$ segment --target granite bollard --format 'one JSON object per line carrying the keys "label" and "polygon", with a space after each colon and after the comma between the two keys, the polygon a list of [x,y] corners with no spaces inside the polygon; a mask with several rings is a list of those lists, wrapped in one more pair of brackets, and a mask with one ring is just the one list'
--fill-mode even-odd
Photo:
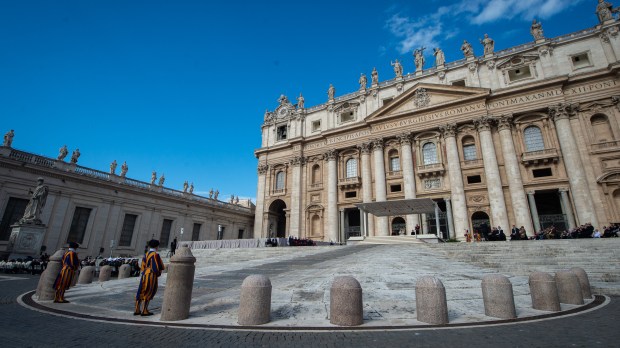
{"label": "granite bollard", "polygon": [[118,279],[130,278],[131,269],[131,266],[128,264],[124,264],[120,266],[119,270]]}
{"label": "granite bollard", "polygon": [[187,319],[189,315],[195,270],[195,265],[196,259],[189,248],[185,247],[180,247],[176,252],[174,256],[171,257],[165,286],[164,295],[160,320],[165,321],[174,321]]}
{"label": "granite bollard", "polygon": [[344,326],[356,326],[363,324],[363,310],[362,289],[360,284],[354,277],[348,276],[337,276],[333,282],[330,291],[330,323],[335,325]]}
{"label": "granite bollard", "polygon": [[243,282],[241,287],[240,302],[238,314],[238,325],[258,325],[270,322],[271,302],[271,295],[272,287],[269,277],[262,275],[249,275]]}
{"label": "granite bollard", "polygon": [[553,276],[550,274],[542,272],[533,272],[529,277],[529,284],[533,309],[548,311],[560,311],[561,309],[556,282]]}
{"label": "granite bollard", "polygon": [[66,249],[58,249],[50,258],[46,270],[42,274],[39,281],[36,294],[37,294],[39,300],[42,301],[53,300],[55,296],[55,290],[53,287],[56,279],[62,268],[62,263],[61,261]]}
{"label": "granite bollard", "polygon": [[579,281],[582,292],[584,299],[590,299],[592,298],[592,294],[590,285],[587,273],[586,274],[585,270],[579,267],[574,267],[569,270],[572,272],[576,275]]}
{"label": "granite bollard", "polygon": [[558,271],[555,275],[556,284],[558,292],[559,299],[561,303],[569,304],[580,305],[584,304],[581,288],[578,277],[573,272],[569,271]]}
{"label": "granite bollard", "polygon": [[107,265],[100,267],[100,268],[98,281],[101,282],[109,281],[111,277],[112,267],[108,265]]}
{"label": "granite bollard", "polygon": [[74,274],[71,280],[71,284],[70,287],[75,287],[78,281],[79,276],[81,272],[81,270],[79,269],[77,269]]}
{"label": "granite bollard", "polygon": [[416,282],[415,290],[416,302],[417,320],[421,322],[438,325],[448,323],[448,312],[445,288],[442,282],[438,279],[432,276],[421,276]]}
{"label": "granite bollard", "polygon": [[516,318],[516,312],[512,284],[507,277],[499,274],[491,274],[483,277],[481,284],[485,311],[485,315],[503,319],[512,319]]}
{"label": "granite bollard", "polygon": [[78,284],[88,284],[92,283],[94,277],[95,271],[94,267],[92,266],[86,266],[82,268],[78,278]]}

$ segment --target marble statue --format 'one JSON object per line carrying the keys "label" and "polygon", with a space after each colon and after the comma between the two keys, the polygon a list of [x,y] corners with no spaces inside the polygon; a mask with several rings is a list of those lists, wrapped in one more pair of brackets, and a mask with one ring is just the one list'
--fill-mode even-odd
{"label": "marble statue", "polygon": [[416,71],[422,71],[425,63],[425,59],[423,53],[425,49],[424,47],[416,49],[413,51],[415,65],[416,67]]}
{"label": "marble statue", "polygon": [[11,147],[14,135],[14,130],[10,130],[4,135],[4,139],[3,146],[7,147]]}
{"label": "marble statue", "polygon": [[114,174],[113,175],[115,174],[116,167],[117,169],[117,163],[115,159],[110,165],[110,174]]}
{"label": "marble statue", "polygon": [[494,50],[494,40],[490,38],[489,38],[488,34],[485,33],[484,35],[484,39],[480,40],[480,42],[484,47],[484,55],[489,55],[493,54]]}
{"label": "marble statue", "polygon": [[219,191],[220,190],[216,190],[214,194],[214,199],[217,200],[218,199]]}
{"label": "marble statue", "polygon": [[464,40],[462,46],[461,45],[461,50],[466,58],[473,57],[474,55],[473,49],[470,43],[469,44],[467,40]]}
{"label": "marble statue", "polygon": [[159,186],[163,186],[165,181],[165,177],[163,173],[159,179],[158,184]]}
{"label": "marble statue", "polygon": [[334,100],[335,93],[335,89],[331,83],[327,93],[328,95],[328,100]]}
{"label": "marble statue", "polygon": [[435,65],[437,66],[441,66],[445,64],[445,56],[443,51],[439,48],[434,48],[433,54],[435,57]]}
{"label": "marble statue", "polygon": [[374,68],[373,66],[373,70],[371,74],[371,80],[372,85],[377,85],[378,83],[378,73],[375,66]]}
{"label": "marble statue", "polygon": [[596,12],[598,16],[600,22],[603,23],[606,21],[614,19],[613,18],[613,13],[617,13],[619,10],[613,8],[611,3],[606,2],[603,0],[599,0],[596,8]]}
{"label": "marble statue", "polygon": [[193,194],[194,187],[193,182],[190,184],[189,191],[190,192],[188,193]]}
{"label": "marble statue", "polygon": [[150,184],[153,185],[155,184],[155,182],[157,179],[156,171],[153,171],[152,173],[151,180]]}
{"label": "marble statue", "polygon": [[286,96],[282,94],[279,98],[278,101],[280,105],[285,104],[289,104],[290,102],[287,96]]}
{"label": "marble statue", "polygon": [[40,217],[42,209],[45,206],[46,200],[49,190],[48,186],[44,185],[44,179],[40,177],[37,180],[37,186],[32,193],[31,197],[25,209],[23,217],[20,219],[20,223],[27,223],[42,224]]}
{"label": "marble statue", "polygon": [[128,170],[128,167],[125,160],[123,164],[121,167],[121,172],[120,176],[123,177],[125,177]]}
{"label": "marble statue", "polygon": [[211,188],[209,192],[209,198],[212,199],[213,197],[214,192],[212,188]]}
{"label": "marble statue", "polygon": [[539,40],[544,39],[543,31],[541,22],[537,22],[537,21],[538,20],[534,19],[531,26],[530,31],[531,35],[534,37],[535,41]]}
{"label": "marble statue", "polygon": [[391,66],[393,66],[396,79],[402,77],[403,72],[403,68],[401,64],[397,58],[395,61],[396,62],[390,62]]}
{"label": "marble statue", "polygon": [[68,154],[68,149],[66,145],[65,145],[59,149],[59,154],[57,158],[59,160],[64,161],[64,159]]}
{"label": "marble statue", "polygon": [[305,100],[301,92],[299,96],[297,99],[297,105],[298,109],[303,109],[304,107]]}
{"label": "marble statue", "polygon": [[77,149],[73,151],[72,156],[70,160],[71,163],[76,164],[78,161],[78,159],[80,156],[81,155],[79,149],[75,148]]}
{"label": "marble statue", "polygon": [[185,181],[183,185],[183,192],[186,193],[188,189],[189,186],[188,181]]}
{"label": "marble statue", "polygon": [[239,196],[237,195],[234,202],[235,204],[239,204]]}
{"label": "marble statue", "polygon": [[229,203],[232,204],[234,203],[235,195],[234,194],[232,195],[231,196],[229,200]]}
{"label": "marble statue", "polygon": [[358,81],[358,82],[360,86],[360,90],[365,90],[367,86],[367,78],[365,74],[361,73],[360,77]]}

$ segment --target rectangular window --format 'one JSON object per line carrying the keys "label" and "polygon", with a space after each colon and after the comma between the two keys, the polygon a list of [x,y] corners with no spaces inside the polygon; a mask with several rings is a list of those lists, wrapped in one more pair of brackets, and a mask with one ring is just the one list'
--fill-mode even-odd
{"label": "rectangular window", "polygon": [[194,223],[192,233],[192,241],[198,241],[200,237],[201,224],[197,223]]}
{"label": "rectangular window", "polygon": [[466,86],[466,83],[464,79],[463,80],[459,80],[455,81],[452,82],[451,85],[456,86],[464,86],[462,87]]}
{"label": "rectangular window", "polygon": [[399,184],[395,184],[397,185],[390,185],[390,192],[401,192],[402,190],[402,186]]}
{"label": "rectangular window", "polygon": [[312,122],[312,132],[316,132],[321,130],[321,121],[319,120]]}
{"label": "rectangular window", "polygon": [[391,158],[390,159],[390,167],[391,171],[400,171],[400,164],[399,157],[393,157]]}
{"label": "rectangular window", "polygon": [[510,81],[518,81],[524,79],[526,79],[532,77],[532,74],[529,66],[524,66],[516,69],[510,70],[509,69],[508,73]]}
{"label": "rectangular window", "polygon": [[287,127],[288,126],[285,125],[277,127],[277,140],[286,140],[287,138]]}
{"label": "rectangular window", "polygon": [[341,123],[353,121],[354,119],[354,112],[352,111],[347,111],[340,114],[340,121]]}
{"label": "rectangular window", "polygon": [[162,227],[160,237],[160,246],[163,248],[167,248],[170,237],[171,228],[172,226],[173,220],[168,219],[164,219],[162,225]]}
{"label": "rectangular window", "polygon": [[480,183],[482,182],[481,177],[480,175],[474,175],[472,176],[467,176],[467,180],[468,184],[475,184]]}
{"label": "rectangular window", "polygon": [[477,158],[476,148],[475,144],[471,144],[469,145],[465,145],[463,146],[464,160],[468,161],[471,160],[476,160]]}
{"label": "rectangular window", "polygon": [[533,174],[534,178],[545,177],[547,177],[552,176],[552,172],[551,168],[544,168],[540,169],[535,169],[533,170]]}
{"label": "rectangular window", "polygon": [[27,205],[29,201],[28,199],[24,199],[11,197],[9,199],[0,223],[0,240],[5,241],[9,239],[11,232],[11,228],[10,226],[18,222],[23,216]]}
{"label": "rectangular window", "polygon": [[388,105],[393,99],[394,98],[385,98],[387,99],[383,99],[382,102],[382,106]]}
{"label": "rectangular window", "polygon": [[131,243],[133,235],[136,222],[138,216],[133,214],[125,214],[125,216],[118,246],[122,247],[126,247],[131,246]]}
{"label": "rectangular window", "polygon": [[591,66],[591,65],[587,52],[582,53],[577,55],[571,56],[571,61],[573,65],[573,69],[577,69]]}
{"label": "rectangular window", "polygon": [[357,192],[355,191],[347,191],[349,192],[345,192],[345,198],[356,198],[357,194]]}
{"label": "rectangular window", "polygon": [[76,207],[74,213],[67,240],[67,242],[75,242],[79,244],[83,243],[84,238],[89,219],[92,209],[88,208],[80,207]]}
{"label": "rectangular window", "polygon": [[243,239],[244,229],[239,229],[238,232],[238,239]]}

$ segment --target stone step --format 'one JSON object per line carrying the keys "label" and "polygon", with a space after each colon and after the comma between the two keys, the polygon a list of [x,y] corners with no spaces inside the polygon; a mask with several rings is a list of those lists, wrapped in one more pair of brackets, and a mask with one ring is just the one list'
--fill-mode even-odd
{"label": "stone step", "polygon": [[358,242],[358,244],[417,244],[426,244],[422,240],[416,239],[415,236],[383,236],[381,237],[377,236],[372,237],[367,237],[362,241]]}

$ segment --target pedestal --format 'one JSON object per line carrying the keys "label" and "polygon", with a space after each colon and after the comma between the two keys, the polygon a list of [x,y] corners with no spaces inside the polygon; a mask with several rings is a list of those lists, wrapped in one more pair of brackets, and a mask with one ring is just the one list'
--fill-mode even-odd
{"label": "pedestal", "polygon": [[38,257],[44,238],[46,230],[46,226],[44,225],[17,224],[12,226],[12,230],[7,249],[9,253],[9,259],[25,258],[26,256]]}

